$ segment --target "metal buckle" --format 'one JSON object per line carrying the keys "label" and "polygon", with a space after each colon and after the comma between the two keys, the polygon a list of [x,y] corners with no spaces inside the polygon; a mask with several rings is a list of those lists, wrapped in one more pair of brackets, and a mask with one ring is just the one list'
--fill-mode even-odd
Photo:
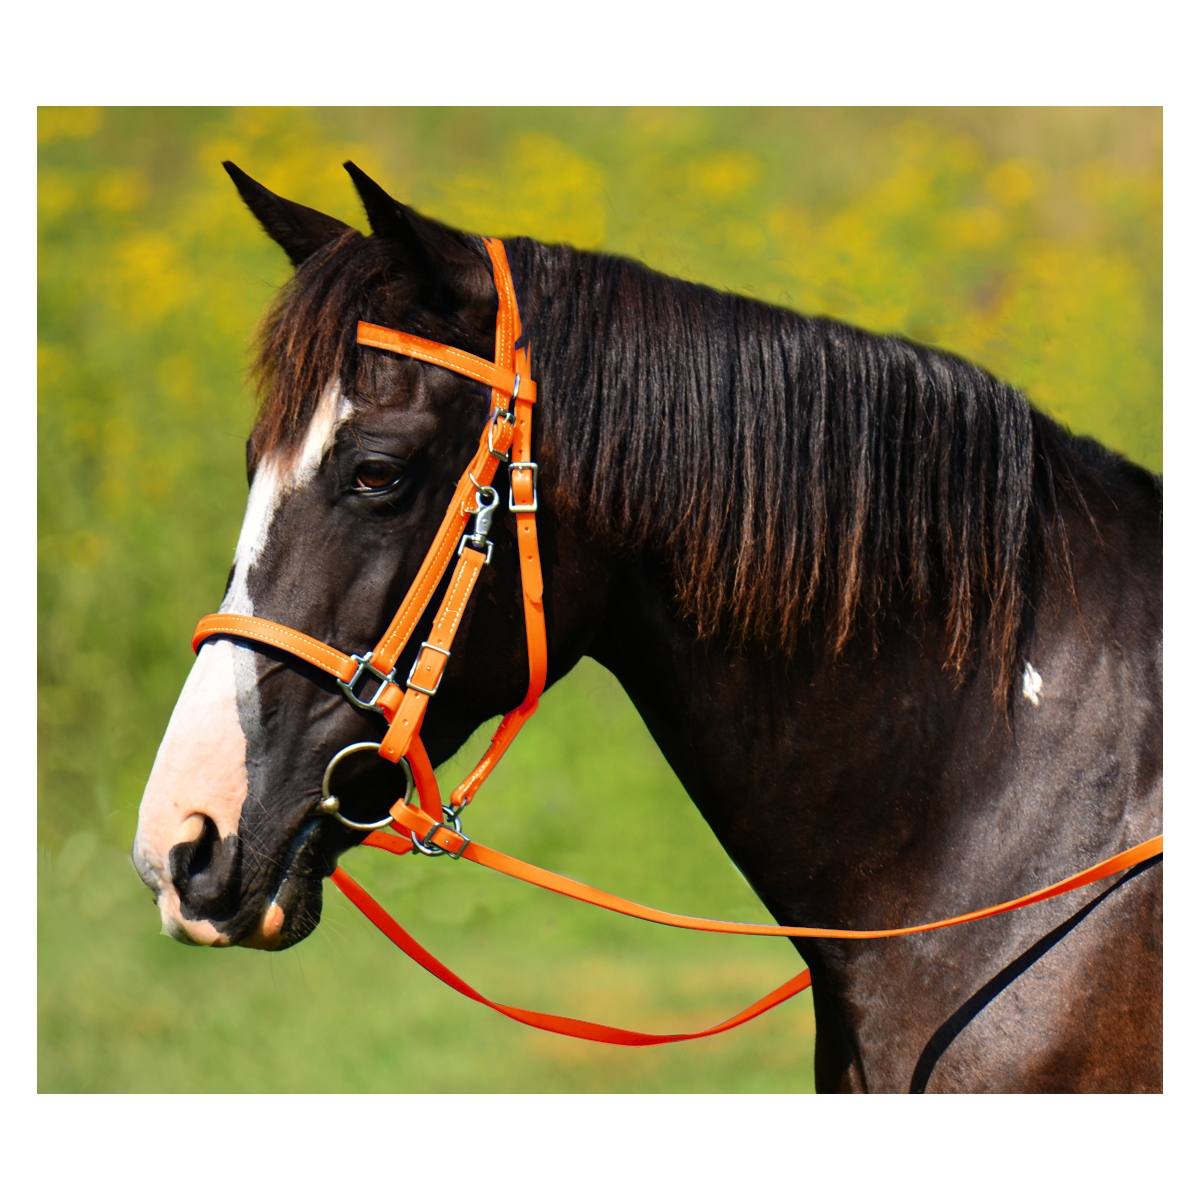
{"label": "metal buckle", "polygon": [[[352,659],[359,664],[351,680],[347,682],[337,679],[338,684],[349,701],[357,707],[366,711],[382,712],[378,702],[387,686],[396,683],[394,675],[395,668],[385,675],[370,664],[373,650],[365,655],[350,655]],[[380,682],[371,700],[365,701],[355,694],[354,690],[365,672],[374,675]]]}
{"label": "metal buckle", "polygon": [[[445,856],[458,860],[472,840],[462,833],[460,812],[443,804],[442,809],[445,821],[436,823],[421,840],[414,831],[410,831],[410,836],[414,849],[427,857]],[[431,843],[430,840],[439,829],[449,829],[463,837],[463,842],[457,851],[450,851]]]}
{"label": "metal buckle", "polygon": [[412,678],[421,656],[421,651],[429,649],[441,654],[447,659],[451,656],[451,651],[425,641],[421,643],[420,650],[410,670],[405,687],[431,697],[435,696],[441,681],[441,675],[432,689],[428,689],[420,685],[413,683]]}
{"label": "metal buckle", "polygon": [[[510,483],[508,507],[510,511],[515,513],[536,512],[538,508],[537,487],[538,465],[535,461],[509,462]],[[514,499],[512,487],[512,471],[526,469],[532,471],[532,482],[533,498],[531,504],[517,504]]]}
{"label": "metal buckle", "polygon": [[502,409],[497,409],[492,412],[489,422],[487,441],[489,454],[503,462],[508,459],[511,448],[501,452],[495,450],[493,438],[496,420],[502,418],[511,426],[514,422],[514,416],[512,412]]}
{"label": "metal buckle", "polygon": [[[393,818],[390,814],[378,822],[362,823],[351,821],[340,813],[340,802],[337,796],[331,795],[330,788],[333,772],[340,761],[351,754],[366,750],[379,751],[380,742],[361,742],[346,746],[332,757],[326,768],[322,782],[322,799],[317,808],[324,815],[332,816],[346,827],[359,831],[371,831],[383,828],[393,823]],[[406,760],[402,758],[398,762],[403,768],[406,775],[406,786],[403,800],[407,804],[412,794],[414,783],[412,771]]]}

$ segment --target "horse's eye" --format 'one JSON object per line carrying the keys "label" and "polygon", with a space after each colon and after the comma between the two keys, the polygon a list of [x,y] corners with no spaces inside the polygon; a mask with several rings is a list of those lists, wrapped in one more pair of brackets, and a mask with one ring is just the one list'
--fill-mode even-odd
{"label": "horse's eye", "polygon": [[359,492],[378,492],[387,490],[398,482],[402,473],[401,468],[392,463],[376,460],[371,460],[361,464],[356,471],[352,488]]}

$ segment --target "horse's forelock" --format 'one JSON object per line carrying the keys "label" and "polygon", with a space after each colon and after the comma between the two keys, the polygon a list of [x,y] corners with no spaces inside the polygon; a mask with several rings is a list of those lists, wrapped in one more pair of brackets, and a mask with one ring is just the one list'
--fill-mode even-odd
{"label": "horse's forelock", "polygon": [[[252,470],[264,456],[274,454],[289,468],[300,453],[322,395],[331,382],[340,383],[343,394],[367,403],[371,398],[354,395],[360,357],[356,338],[358,320],[374,321],[490,357],[496,298],[489,276],[469,280],[458,270],[454,284],[469,295],[473,283],[483,287],[461,313],[431,311],[422,305],[423,281],[406,262],[402,251],[385,239],[349,230],[305,261],[279,293],[260,326],[253,370],[261,406],[251,439],[249,464]],[[486,260],[481,242],[476,253]]]}
{"label": "horse's forelock", "polygon": [[261,406],[251,437],[250,465],[253,470],[266,456],[274,456],[289,470],[300,455],[321,399],[331,384],[345,381],[348,367],[355,361],[357,321],[366,301],[389,281],[392,264],[386,252],[375,240],[348,229],[342,236],[304,262],[280,292],[259,328],[257,353],[253,369]]}

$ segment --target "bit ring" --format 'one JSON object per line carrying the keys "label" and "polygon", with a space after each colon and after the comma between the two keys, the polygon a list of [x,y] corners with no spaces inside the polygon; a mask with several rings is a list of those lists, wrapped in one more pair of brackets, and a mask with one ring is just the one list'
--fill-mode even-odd
{"label": "bit ring", "polygon": [[[330,792],[330,785],[333,773],[337,765],[345,758],[354,753],[369,749],[378,752],[381,744],[377,742],[360,742],[346,746],[332,757],[326,768],[322,782],[322,799],[318,807],[322,814],[332,816],[346,827],[359,831],[371,831],[381,829],[391,824],[394,818],[390,815],[377,822],[360,823],[352,821],[341,814],[339,798]],[[412,793],[414,784],[412,772],[406,759],[401,758],[398,763],[403,767],[406,777],[406,785],[403,801],[407,805]]]}

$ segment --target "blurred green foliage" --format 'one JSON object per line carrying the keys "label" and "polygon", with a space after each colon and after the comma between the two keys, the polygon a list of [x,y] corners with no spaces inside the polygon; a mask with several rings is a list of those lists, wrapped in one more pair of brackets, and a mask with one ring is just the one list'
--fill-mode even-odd
{"label": "blurred green foliage", "polygon": [[[285,955],[196,953],[157,935],[158,917],[127,859],[141,790],[189,661],[188,633],[221,595],[245,500],[243,445],[253,415],[243,375],[252,327],[287,271],[284,255],[259,232],[218,165],[229,157],[276,191],[362,226],[342,160],[352,158],[396,195],[461,228],[623,252],[670,273],[937,344],[972,358],[1022,388],[1044,411],[1155,469],[1161,469],[1161,110],[41,110],[39,121],[40,1088],[51,1091],[230,1090],[808,1090],[811,1086],[812,1005],[806,996],[721,1039],[649,1050],[594,1047],[516,1027],[447,991],[394,951],[330,888],[321,929]],[[689,1029],[727,1015],[799,968],[791,947],[653,929],[520,887],[465,864],[398,861],[355,850],[346,864],[460,972],[497,999],[643,1028]],[[587,661],[555,689],[472,810],[473,833],[533,861],[666,908],[744,919],[769,919],[688,801],[615,681]],[[486,730],[442,774],[454,775],[486,738]]]}

